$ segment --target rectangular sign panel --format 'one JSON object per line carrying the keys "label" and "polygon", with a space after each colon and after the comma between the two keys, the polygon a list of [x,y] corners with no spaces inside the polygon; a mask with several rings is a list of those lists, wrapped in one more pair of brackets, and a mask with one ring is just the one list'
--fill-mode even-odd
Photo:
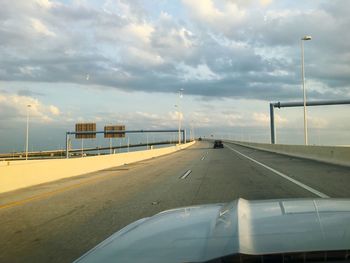
{"label": "rectangular sign panel", "polygon": [[108,133],[106,132],[121,131],[125,131],[125,125],[112,125],[108,126],[105,126],[104,129],[105,133],[104,134],[104,138],[123,138],[125,137],[125,133]]}
{"label": "rectangular sign panel", "polygon": [[75,134],[75,138],[78,139],[87,139],[96,138],[96,123],[77,123],[75,126],[75,132],[90,132],[92,133],[80,134]]}

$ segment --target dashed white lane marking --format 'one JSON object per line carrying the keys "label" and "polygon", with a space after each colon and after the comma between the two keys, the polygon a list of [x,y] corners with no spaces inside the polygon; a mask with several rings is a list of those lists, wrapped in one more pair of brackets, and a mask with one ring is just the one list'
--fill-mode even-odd
{"label": "dashed white lane marking", "polygon": [[193,171],[189,170],[187,172],[180,177],[180,179],[184,179]]}
{"label": "dashed white lane marking", "polygon": [[201,161],[203,161],[205,159],[208,154],[208,151],[202,156]]}
{"label": "dashed white lane marking", "polygon": [[240,155],[261,166],[280,176],[289,181],[297,185],[314,194],[322,198],[330,198],[329,196],[310,187],[278,171],[256,160],[236,150],[225,144],[226,147]]}

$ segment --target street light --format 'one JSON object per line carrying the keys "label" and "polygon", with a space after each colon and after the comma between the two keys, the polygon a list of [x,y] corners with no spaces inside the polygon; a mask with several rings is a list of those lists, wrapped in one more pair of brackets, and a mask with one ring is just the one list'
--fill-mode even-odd
{"label": "street light", "polygon": [[180,108],[181,100],[182,96],[183,98],[183,93],[184,89],[182,87],[179,91],[178,104],[174,106],[178,108],[178,144],[181,144],[181,106]]}
{"label": "street light", "polygon": [[178,144],[182,143],[181,142],[181,138],[180,131],[181,127],[180,120],[180,108],[178,104],[174,105],[175,108],[177,108],[178,122]]}
{"label": "street light", "polygon": [[307,121],[306,102],[306,94],[305,81],[304,62],[304,41],[307,41],[312,39],[312,37],[310,36],[303,36],[305,37],[301,38],[301,43],[302,69],[302,78],[303,96],[303,100],[304,106],[303,104],[304,110],[304,141],[305,145],[308,145],[308,141],[307,126]]}
{"label": "street light", "polygon": [[195,137],[194,124],[193,125],[194,121],[192,118],[191,122],[190,127],[191,125],[190,134],[190,139],[191,141],[195,140]]}
{"label": "street light", "polygon": [[26,133],[26,160],[28,160],[28,152],[29,136],[29,109],[31,106],[29,103],[27,106],[27,118]]}

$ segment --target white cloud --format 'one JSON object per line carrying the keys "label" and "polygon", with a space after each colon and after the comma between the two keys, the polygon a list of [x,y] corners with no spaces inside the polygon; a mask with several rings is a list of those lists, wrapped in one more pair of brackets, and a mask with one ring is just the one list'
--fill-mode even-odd
{"label": "white cloud", "polygon": [[[13,121],[24,121],[27,114],[27,110],[33,121],[46,123],[54,121],[53,117],[59,116],[60,112],[59,108],[53,105],[46,105],[37,99],[32,97],[15,95],[15,94],[0,93],[0,120]],[[27,106],[30,105],[30,107]]]}
{"label": "white cloud", "polygon": [[254,114],[253,112],[253,120],[256,122],[260,124],[268,125],[268,124],[270,120],[269,116],[267,114],[263,113],[259,113],[255,112]]}
{"label": "white cloud", "polygon": [[132,43],[138,42],[136,41],[141,41],[144,43],[149,43],[150,41],[150,37],[154,29],[152,25],[148,23],[141,23],[143,24],[137,23],[130,23],[123,28],[120,33],[123,37],[124,38],[129,38]]}
{"label": "white cloud", "polygon": [[[259,112],[254,112],[252,116],[253,121],[259,126],[269,127],[270,123],[270,117],[268,114]],[[275,122],[278,127],[283,127],[286,123],[287,125],[288,121],[286,118],[282,117],[278,114],[275,114]]]}
{"label": "white cloud", "polygon": [[216,8],[216,7],[212,0],[183,0],[183,2],[186,6],[190,8],[194,15],[200,19],[210,21],[220,18],[224,16],[224,13]]}
{"label": "white cloud", "polygon": [[120,0],[106,0],[103,5],[102,7],[103,11],[107,13],[108,14],[116,14],[124,18],[129,18],[127,19],[133,18],[136,14],[132,12],[131,7],[130,5]]}
{"label": "white cloud", "polygon": [[260,0],[260,3],[264,6],[270,5],[272,2],[272,0]]}
{"label": "white cloud", "polygon": [[51,1],[47,0],[35,0],[36,3],[41,7],[47,9],[51,8],[53,5],[53,3]]}
{"label": "white cloud", "polygon": [[129,47],[125,50],[126,52],[122,54],[121,54],[126,63],[133,65],[139,65],[144,66],[153,65],[159,65],[163,63],[164,61],[162,57],[158,54],[151,51],[144,50],[134,47]]}
{"label": "white cloud", "polygon": [[129,124],[134,127],[145,127],[160,128],[158,129],[165,128],[171,128],[175,126],[177,127],[178,113],[173,111],[166,113],[162,114],[158,114],[150,112],[142,111],[138,111],[136,112],[131,112],[124,114],[124,116],[125,120],[122,122],[125,122]]}
{"label": "white cloud", "polygon": [[34,30],[38,33],[48,36],[52,37],[55,36],[55,33],[49,30],[39,19],[35,18],[31,18],[31,25]]}
{"label": "white cloud", "polygon": [[197,65],[196,67],[192,67],[182,63],[177,66],[177,68],[180,72],[179,74],[179,78],[181,78],[185,80],[185,81],[198,80],[219,80],[220,76],[213,72],[208,66],[209,65],[203,64]]}
{"label": "white cloud", "polygon": [[50,113],[55,116],[59,116],[60,115],[60,111],[59,108],[53,105],[50,105],[49,108]]}
{"label": "white cloud", "polygon": [[279,114],[275,114],[275,120],[278,125],[284,125],[288,123],[288,119],[286,118],[281,117]]}
{"label": "white cloud", "polygon": [[188,10],[190,15],[204,27],[208,27],[212,30],[222,32],[220,33],[232,34],[230,31],[234,30],[244,19],[246,15],[245,9],[239,7],[235,2],[231,1],[200,0],[182,0],[183,4]]}

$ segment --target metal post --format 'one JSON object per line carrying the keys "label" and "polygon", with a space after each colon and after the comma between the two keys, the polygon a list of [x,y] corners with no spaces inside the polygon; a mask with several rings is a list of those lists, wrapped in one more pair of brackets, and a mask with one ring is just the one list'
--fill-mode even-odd
{"label": "metal post", "polygon": [[195,140],[195,129],[193,124],[192,129],[193,127],[192,132],[192,140]]}
{"label": "metal post", "polygon": [[128,153],[129,151],[130,144],[129,141],[129,136],[128,138]]}
{"label": "metal post", "polygon": [[275,142],[275,131],[274,114],[274,104],[272,103],[270,103],[270,121],[271,137],[271,144],[275,144],[276,140]]}
{"label": "metal post", "polygon": [[81,140],[81,157],[83,157],[84,141],[83,137]]}
{"label": "metal post", "polygon": [[302,78],[303,96],[303,102],[304,120],[304,141],[305,145],[308,145],[307,126],[307,122],[306,101],[306,96],[305,85],[304,60],[304,42],[305,41],[301,40],[301,44],[302,68]]}
{"label": "metal post", "polygon": [[311,36],[304,36],[301,40],[301,50],[302,68],[302,80],[303,94],[303,98],[304,116],[304,141],[305,145],[308,145],[308,137],[307,120],[306,101],[306,95],[305,80],[304,61],[304,41],[311,40]]}
{"label": "metal post", "polygon": [[178,106],[178,144],[181,144],[181,136],[180,132],[181,130],[181,117],[180,110],[180,106]]}
{"label": "metal post", "polygon": [[68,160],[69,156],[69,132],[66,132],[66,157]]}
{"label": "metal post", "polygon": [[112,138],[109,138],[109,142],[110,146],[109,144],[110,148],[110,154],[112,154]]}
{"label": "metal post", "polygon": [[24,159],[28,160],[28,153],[29,137],[29,109],[31,106],[32,105],[27,105],[27,116],[26,131],[26,158]]}
{"label": "metal post", "polygon": [[178,123],[179,121],[178,126],[178,141],[179,139],[178,143],[181,144],[181,139],[180,135],[181,127],[181,116],[182,118],[181,109],[181,99],[183,95],[182,93],[183,91],[182,87],[179,91],[178,106]]}

